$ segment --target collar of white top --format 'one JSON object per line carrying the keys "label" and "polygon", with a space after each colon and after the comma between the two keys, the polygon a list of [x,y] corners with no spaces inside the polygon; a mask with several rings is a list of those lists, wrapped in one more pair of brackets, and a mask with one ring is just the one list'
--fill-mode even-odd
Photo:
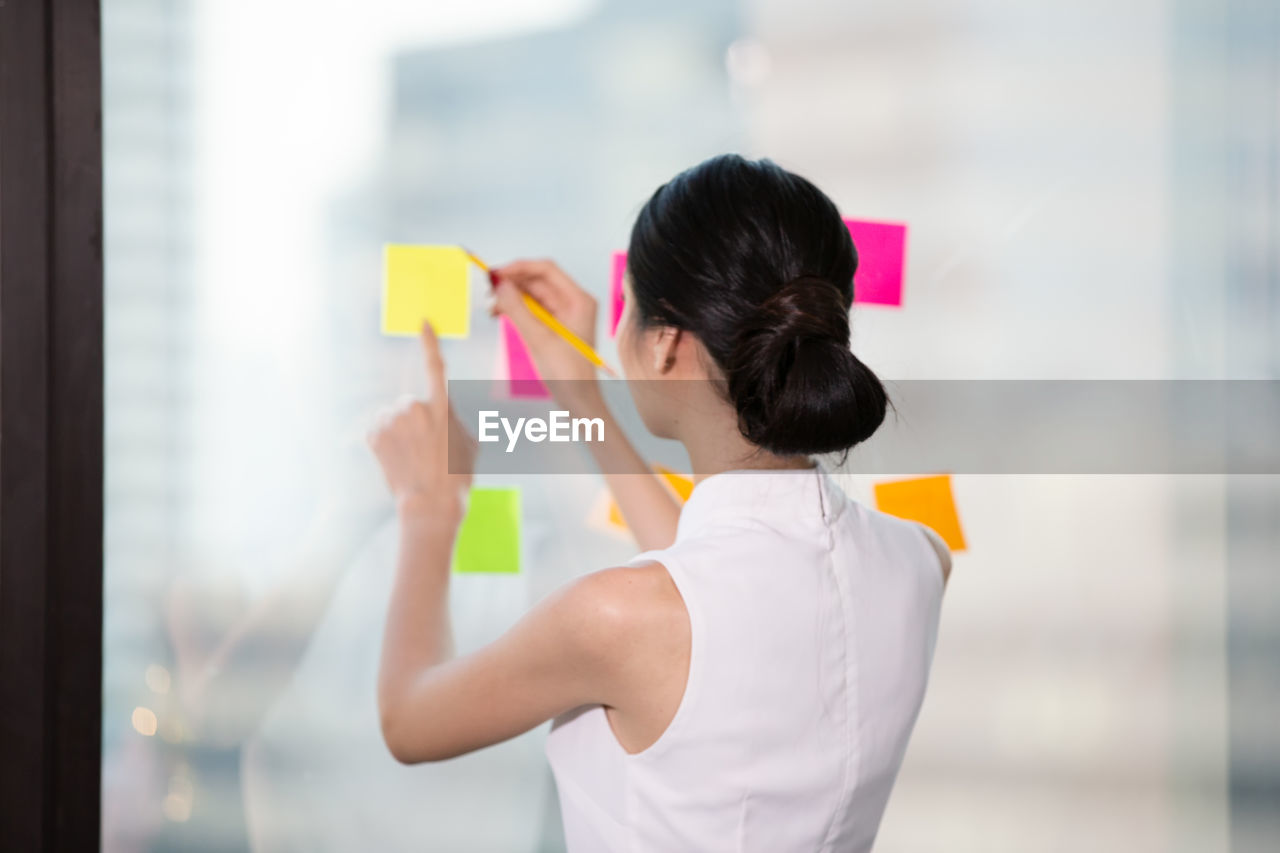
{"label": "collar of white top", "polygon": [[809,519],[820,521],[828,517],[838,505],[833,490],[837,488],[820,465],[803,469],[746,469],[725,471],[708,476],[697,483],[681,512],[677,532],[677,539],[690,535],[714,519],[738,517],[780,521]]}

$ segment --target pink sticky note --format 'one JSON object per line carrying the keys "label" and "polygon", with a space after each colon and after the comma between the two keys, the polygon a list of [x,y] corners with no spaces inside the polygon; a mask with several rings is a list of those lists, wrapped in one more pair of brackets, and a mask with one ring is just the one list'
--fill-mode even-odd
{"label": "pink sticky note", "polygon": [[507,355],[509,387],[512,398],[542,399],[549,398],[550,393],[538,373],[526,346],[518,331],[508,318],[504,316],[501,319],[505,347]]}
{"label": "pink sticky note", "polygon": [[854,279],[855,303],[862,303],[901,306],[906,234],[906,224],[845,219],[858,254],[858,267]]}
{"label": "pink sticky note", "polygon": [[611,318],[610,333],[611,337],[616,336],[617,329],[623,310],[623,280],[625,272],[627,255],[625,251],[614,251],[612,261],[611,298]]}
{"label": "pink sticky note", "polygon": [[505,342],[505,332],[500,332],[501,339],[499,346],[494,348],[494,357],[491,375],[494,381],[490,382],[489,398],[495,400],[503,400],[510,399],[510,392],[505,386],[509,372],[506,354],[508,348]]}

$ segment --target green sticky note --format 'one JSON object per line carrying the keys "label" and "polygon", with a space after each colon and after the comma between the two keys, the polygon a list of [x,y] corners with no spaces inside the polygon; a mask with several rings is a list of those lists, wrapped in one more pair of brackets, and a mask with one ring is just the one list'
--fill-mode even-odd
{"label": "green sticky note", "polygon": [[460,528],[455,548],[453,567],[456,572],[513,573],[519,572],[521,511],[520,492],[518,488],[500,488],[472,487],[470,494],[468,512]]}
{"label": "green sticky note", "polygon": [[382,314],[382,332],[386,335],[416,335],[420,333],[422,321],[429,320],[435,333],[442,338],[463,338],[469,334],[469,276],[470,268],[467,253],[459,246],[422,246],[389,244],[384,247],[384,272]]}

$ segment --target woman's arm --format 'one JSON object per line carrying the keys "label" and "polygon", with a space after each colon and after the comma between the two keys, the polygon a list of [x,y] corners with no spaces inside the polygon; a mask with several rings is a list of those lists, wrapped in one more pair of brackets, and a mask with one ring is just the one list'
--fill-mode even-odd
{"label": "woman's arm", "polygon": [[587,444],[625,520],[642,550],[661,549],[673,543],[680,511],[679,504],[627,438],[602,397],[594,366],[532,315],[519,295],[526,291],[571,330],[594,347],[597,301],[550,260],[521,260],[493,270],[497,277],[495,295],[497,307],[519,330],[544,379],[560,380],[548,386],[574,417],[601,418],[608,441]]}
{"label": "woman's arm", "polygon": [[666,548],[674,542],[681,507],[660,477],[653,472],[626,436],[602,398],[595,401],[588,399],[578,404],[572,411],[575,417],[600,418],[603,423],[603,434],[610,437],[608,441],[586,443],[641,551]]}
{"label": "woman's arm", "polygon": [[497,640],[467,656],[453,657],[447,634],[448,535],[436,520],[405,517],[397,582],[385,637],[379,681],[379,705],[383,737],[394,758],[407,764],[448,759],[512,738],[568,710],[586,704],[630,705],[627,685],[639,682],[631,671],[638,656],[628,650],[632,644],[643,643],[645,606],[632,591],[634,569],[618,568],[593,573],[569,583],[540,603]]}
{"label": "woman's arm", "polygon": [[423,677],[454,654],[448,607],[448,584],[453,547],[464,512],[458,500],[448,501],[442,506],[411,499],[402,503],[399,514],[400,534],[397,566],[384,635],[378,681],[378,700],[383,736],[395,758],[407,762],[415,752],[410,748]]}
{"label": "woman's arm", "polygon": [[672,626],[672,584],[655,584],[651,568],[617,568],[594,573],[570,583],[541,603],[498,640],[466,657],[454,658],[447,607],[451,557],[470,484],[474,445],[456,440],[463,433],[455,421],[454,442],[449,441],[452,412],[444,393],[444,369],[435,338],[427,326],[422,334],[430,387],[428,400],[409,402],[382,419],[369,438],[397,504],[400,527],[400,550],[384,636],[378,683],[378,699],[383,736],[394,757],[407,764],[449,758],[513,737],[569,709],[588,703],[633,706],[634,685],[646,683],[643,667],[653,665],[644,649],[664,649],[665,638],[680,635]]}

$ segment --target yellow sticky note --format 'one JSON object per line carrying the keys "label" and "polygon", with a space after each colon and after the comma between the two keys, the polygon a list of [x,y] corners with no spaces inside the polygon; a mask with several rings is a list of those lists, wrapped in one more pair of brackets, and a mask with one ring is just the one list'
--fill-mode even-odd
{"label": "yellow sticky note", "polygon": [[467,514],[458,532],[453,563],[454,571],[468,573],[518,573],[520,565],[521,502],[519,488],[473,487],[470,492]]}
{"label": "yellow sticky note", "polygon": [[456,246],[422,246],[389,244],[384,247],[384,274],[382,308],[382,333],[386,335],[416,335],[420,333],[422,322],[428,319],[437,335],[443,338],[462,338],[469,334],[470,261],[464,250]]}
{"label": "yellow sticky note", "polygon": [[[692,493],[694,486],[692,478],[678,473],[664,466],[655,464],[652,469],[662,477],[668,488],[682,505],[687,501]],[[610,500],[608,515],[608,523],[622,530],[628,530],[619,508],[615,501]]]}
{"label": "yellow sticky note", "polygon": [[880,511],[903,518],[923,523],[938,533],[953,551],[962,551],[966,549],[965,539],[961,528],[953,495],[950,474],[874,484],[875,504]]}

